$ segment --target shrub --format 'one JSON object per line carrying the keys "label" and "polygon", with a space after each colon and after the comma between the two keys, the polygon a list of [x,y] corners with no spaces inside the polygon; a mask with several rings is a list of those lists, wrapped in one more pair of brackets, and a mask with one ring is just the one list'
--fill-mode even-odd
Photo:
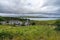
{"label": "shrub", "polygon": [[35,25],[34,21],[32,24],[33,25]]}
{"label": "shrub", "polygon": [[55,23],[56,27],[57,25],[56,30],[60,31],[60,20],[57,20]]}

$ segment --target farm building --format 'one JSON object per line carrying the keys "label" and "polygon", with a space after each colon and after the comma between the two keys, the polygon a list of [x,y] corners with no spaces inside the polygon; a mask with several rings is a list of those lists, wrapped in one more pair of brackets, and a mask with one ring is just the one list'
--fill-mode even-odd
{"label": "farm building", "polygon": [[21,19],[17,17],[3,17],[1,18],[0,19],[0,24],[5,25],[16,25],[20,26],[25,25],[25,26],[30,25],[30,20],[28,19]]}

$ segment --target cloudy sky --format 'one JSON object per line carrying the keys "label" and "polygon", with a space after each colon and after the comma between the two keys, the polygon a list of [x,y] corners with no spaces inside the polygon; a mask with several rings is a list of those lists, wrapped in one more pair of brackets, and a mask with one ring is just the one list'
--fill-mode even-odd
{"label": "cloudy sky", "polygon": [[[0,0],[0,16],[23,16],[23,14],[27,16],[27,15],[30,16],[39,16],[52,17],[60,17],[60,0]],[[30,13],[31,13],[31,14],[30,15]]]}

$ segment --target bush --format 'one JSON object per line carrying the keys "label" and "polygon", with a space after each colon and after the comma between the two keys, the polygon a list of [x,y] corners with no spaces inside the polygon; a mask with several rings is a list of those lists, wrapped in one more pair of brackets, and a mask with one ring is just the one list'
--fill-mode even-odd
{"label": "bush", "polygon": [[32,24],[33,25],[35,25],[34,21]]}
{"label": "bush", "polygon": [[55,23],[56,27],[57,25],[56,30],[60,31],[60,20],[57,20]]}

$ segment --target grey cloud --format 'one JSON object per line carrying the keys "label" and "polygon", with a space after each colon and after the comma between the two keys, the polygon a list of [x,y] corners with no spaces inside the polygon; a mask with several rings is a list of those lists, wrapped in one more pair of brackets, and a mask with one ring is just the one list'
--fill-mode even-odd
{"label": "grey cloud", "polygon": [[[45,13],[55,13],[60,14],[60,0],[41,0],[42,2],[41,6],[40,3],[38,6],[37,4],[35,5],[33,2],[36,1],[36,0],[34,0],[32,3],[28,1],[30,0],[26,1],[28,0],[26,0],[0,0],[0,13],[4,13],[2,14],[6,13],[38,13],[36,12]],[[37,1],[36,3],[38,2],[38,0]],[[55,16],[57,15],[52,15]],[[9,15],[10,15],[11,14],[9,14]],[[44,14],[43,13],[43,15],[44,15]],[[47,16],[47,15],[46,14],[46,16]],[[48,14],[48,16],[49,16],[49,15]],[[31,0],[31,1],[32,1],[32,0]]]}
{"label": "grey cloud", "polygon": [[[32,12],[37,9],[34,9],[33,11],[32,10],[30,10],[31,9],[31,7],[27,5],[27,3],[24,0],[0,0],[0,10],[1,10],[1,12],[7,12],[8,13],[8,12],[16,13],[17,12],[17,13],[27,13],[27,12]],[[45,12],[45,10],[48,12],[50,11],[51,12],[56,10],[57,11],[59,9],[60,6],[59,3],[60,3],[60,1],[59,0],[45,0],[46,2],[43,4],[42,6],[44,7],[42,7],[39,9],[38,10],[42,10],[43,12]],[[25,2],[24,4],[23,2]],[[45,6],[43,6],[44,4]],[[44,9],[46,7],[46,9]],[[50,9],[53,8],[53,9]],[[26,8],[26,7],[28,7]],[[44,1],[44,0],[43,0]],[[27,1],[28,2],[28,1]],[[52,7],[51,6],[52,6]],[[30,9],[29,9],[30,8]],[[48,10],[47,10],[48,9]],[[51,10],[52,10],[52,11]],[[40,12],[41,12],[41,11]]]}

